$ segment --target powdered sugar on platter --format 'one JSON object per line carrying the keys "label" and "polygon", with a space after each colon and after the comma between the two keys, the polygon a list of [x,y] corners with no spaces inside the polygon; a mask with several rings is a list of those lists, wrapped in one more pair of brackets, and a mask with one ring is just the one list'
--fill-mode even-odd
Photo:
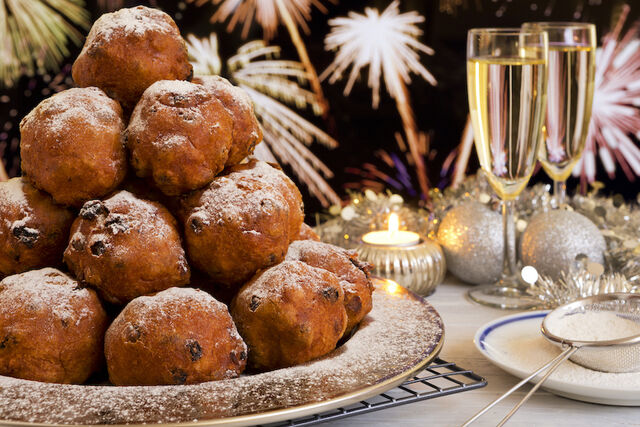
{"label": "powdered sugar on platter", "polygon": [[434,356],[441,346],[444,332],[441,318],[428,303],[402,290],[393,294],[378,287],[373,295],[374,308],[355,334],[344,344],[323,358],[299,366],[227,380],[196,385],[170,386],[144,386],[126,387],[47,384],[4,377],[0,377],[0,419],[27,422],[67,424],[97,424],[185,422],[238,416],[325,401],[375,385],[407,372]]}

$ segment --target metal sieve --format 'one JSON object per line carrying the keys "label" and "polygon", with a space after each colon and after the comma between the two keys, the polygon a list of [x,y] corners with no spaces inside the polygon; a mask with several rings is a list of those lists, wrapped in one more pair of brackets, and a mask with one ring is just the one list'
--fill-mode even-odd
{"label": "metal sieve", "polygon": [[[569,357],[571,361],[589,369],[616,373],[640,371],[640,333],[634,334],[613,339],[603,339],[595,341],[577,340],[571,337],[561,337],[554,333],[554,325],[565,321],[571,316],[579,316],[587,312],[609,313],[627,321],[636,323],[640,330],[640,294],[615,293],[613,294],[604,294],[585,298],[559,307],[548,314],[544,319],[542,325],[542,332],[545,337],[565,349],[560,356],[574,349],[580,349],[580,351],[574,351]],[[613,335],[619,331],[611,331]]]}
{"label": "metal sieve", "polygon": [[[580,365],[589,369],[607,372],[633,372],[640,371],[640,333],[634,332],[621,335],[621,331],[612,329],[608,337],[599,338],[595,340],[585,340],[577,336],[561,336],[558,332],[563,323],[578,319],[579,316],[590,313],[605,313],[632,325],[637,324],[640,331],[640,295],[627,293],[612,293],[586,297],[558,307],[545,316],[541,329],[542,333],[547,339],[563,348],[561,353],[480,411],[465,423],[463,427],[472,423],[502,400],[546,370],[543,376],[511,411],[503,419],[497,426],[502,426],[530,397],[563,362],[568,359]],[[578,316],[572,320],[570,316]]]}

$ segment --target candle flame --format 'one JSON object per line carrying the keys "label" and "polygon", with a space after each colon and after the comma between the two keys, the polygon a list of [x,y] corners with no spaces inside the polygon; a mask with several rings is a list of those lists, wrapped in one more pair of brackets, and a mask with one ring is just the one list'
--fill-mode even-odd
{"label": "candle flame", "polygon": [[388,228],[389,232],[397,232],[399,229],[399,219],[397,214],[395,213],[391,213],[388,220]]}

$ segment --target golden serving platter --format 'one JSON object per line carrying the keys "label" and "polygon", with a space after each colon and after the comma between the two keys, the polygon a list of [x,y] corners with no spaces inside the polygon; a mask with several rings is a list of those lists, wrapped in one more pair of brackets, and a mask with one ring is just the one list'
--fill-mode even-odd
{"label": "golden serving platter", "polygon": [[346,406],[382,393],[398,385],[427,366],[438,354],[444,342],[444,327],[441,317],[431,305],[420,297],[392,282],[377,280],[375,289],[373,310],[350,339],[325,357],[299,366],[253,375],[245,375],[235,379],[193,385],[116,387],[110,386],[48,384],[0,376],[0,424],[17,426],[124,425],[160,424],[167,426],[240,426],[271,423],[311,415]]}

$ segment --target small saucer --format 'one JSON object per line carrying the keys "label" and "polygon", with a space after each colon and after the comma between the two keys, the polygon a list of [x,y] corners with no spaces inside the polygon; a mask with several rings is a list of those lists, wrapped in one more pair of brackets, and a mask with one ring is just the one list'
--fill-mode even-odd
{"label": "small saucer", "polygon": [[[560,349],[544,339],[540,329],[542,321],[549,311],[535,311],[506,316],[485,324],[476,333],[474,342],[478,350],[491,362],[502,369],[519,378],[526,378],[538,368],[559,354]],[[551,393],[568,398],[587,402],[621,406],[640,406],[640,373],[604,373],[590,370],[566,361],[549,378],[542,387]]]}

